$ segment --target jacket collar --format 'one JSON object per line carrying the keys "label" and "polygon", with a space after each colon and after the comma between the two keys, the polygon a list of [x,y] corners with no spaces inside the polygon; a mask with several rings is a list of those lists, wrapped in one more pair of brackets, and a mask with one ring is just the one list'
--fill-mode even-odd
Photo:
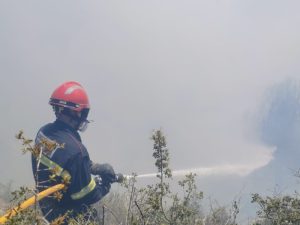
{"label": "jacket collar", "polygon": [[54,123],[59,129],[63,129],[68,131],[69,132],[74,136],[81,142],[81,138],[77,130],[76,130],[72,127],[63,121],[62,121],[58,119],[56,119]]}

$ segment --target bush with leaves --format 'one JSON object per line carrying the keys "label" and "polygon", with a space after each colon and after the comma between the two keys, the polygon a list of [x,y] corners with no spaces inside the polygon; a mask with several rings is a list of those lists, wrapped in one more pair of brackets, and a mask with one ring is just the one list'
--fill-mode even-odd
{"label": "bush with leaves", "polygon": [[170,181],[172,178],[172,172],[168,165],[170,160],[166,140],[161,130],[156,130],[151,137],[153,144],[153,156],[155,160],[155,165],[157,169],[157,176],[158,182],[147,186],[143,188],[135,188],[135,176],[132,183],[127,188],[131,190],[131,194],[127,219],[127,224],[163,225],[167,224],[174,225],[178,224],[183,225],[187,225],[202,224],[198,221],[202,221],[200,210],[200,201],[203,197],[203,193],[198,191],[195,182],[195,174],[189,174],[181,181],[179,181],[179,185],[183,190],[184,196],[182,197],[177,194],[172,193],[170,189]]}
{"label": "bush with leaves", "polygon": [[211,200],[210,205],[210,211],[207,216],[206,214],[204,221],[203,219],[203,224],[208,225],[237,225],[236,219],[239,212],[238,203],[237,201],[233,201],[232,206],[230,207],[220,206],[216,201],[212,202]]}
{"label": "bush with leaves", "polygon": [[298,195],[293,197],[288,195],[282,196],[280,195],[271,197],[267,196],[268,197],[263,197],[257,193],[252,196],[252,202],[258,204],[260,209],[258,210],[257,214],[260,220],[255,223],[255,225],[300,225],[300,200]]}

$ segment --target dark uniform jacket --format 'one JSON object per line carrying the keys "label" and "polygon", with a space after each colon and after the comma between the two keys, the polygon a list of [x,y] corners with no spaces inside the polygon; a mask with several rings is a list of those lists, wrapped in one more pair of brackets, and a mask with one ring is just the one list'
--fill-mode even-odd
{"label": "dark uniform jacket", "polygon": [[61,215],[63,215],[68,211],[72,211],[71,216],[75,216],[79,213],[85,213],[86,209],[92,204],[100,200],[105,195],[109,192],[110,184],[102,185],[94,181],[91,175],[90,164],[91,162],[87,150],[83,144],[82,144],[80,136],[76,130],[64,123],[58,120],[54,122],[46,125],[40,129],[35,140],[36,144],[40,146],[41,154],[37,157],[32,155],[32,164],[33,174],[39,191],[44,190],[53,185],[64,182],[62,177],[67,174],[70,179],[67,189],[63,192],[62,199],[59,200],[51,196],[41,200],[39,204],[44,215],[49,222]]}

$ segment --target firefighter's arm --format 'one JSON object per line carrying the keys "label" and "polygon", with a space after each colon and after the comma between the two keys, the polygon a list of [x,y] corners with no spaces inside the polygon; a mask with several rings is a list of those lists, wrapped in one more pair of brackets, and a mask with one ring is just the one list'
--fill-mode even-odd
{"label": "firefighter's arm", "polygon": [[94,175],[98,175],[101,177],[102,181],[102,183],[111,183],[116,182],[116,176],[115,172],[113,168],[110,164],[104,163],[106,164],[93,163],[91,160],[90,162],[90,169],[92,174]]}
{"label": "firefighter's arm", "polygon": [[110,188],[110,183],[103,183],[99,184],[92,178],[90,168],[90,161],[88,157],[84,157],[82,158],[81,154],[77,154],[70,162],[67,169],[71,175],[71,182],[68,188],[67,192],[72,200],[82,202],[87,204],[91,204],[97,202],[102,198],[109,192]]}

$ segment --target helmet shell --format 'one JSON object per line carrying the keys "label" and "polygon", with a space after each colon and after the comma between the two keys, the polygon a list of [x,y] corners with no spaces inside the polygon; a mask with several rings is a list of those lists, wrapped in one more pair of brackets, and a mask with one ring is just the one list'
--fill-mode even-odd
{"label": "helmet shell", "polygon": [[88,97],[86,92],[82,86],[82,85],[77,82],[73,81],[69,81],[62,84],[55,89],[50,98],[49,103],[50,105],[55,106],[61,106],[79,112],[83,110],[84,109],[90,109],[90,106]]}

